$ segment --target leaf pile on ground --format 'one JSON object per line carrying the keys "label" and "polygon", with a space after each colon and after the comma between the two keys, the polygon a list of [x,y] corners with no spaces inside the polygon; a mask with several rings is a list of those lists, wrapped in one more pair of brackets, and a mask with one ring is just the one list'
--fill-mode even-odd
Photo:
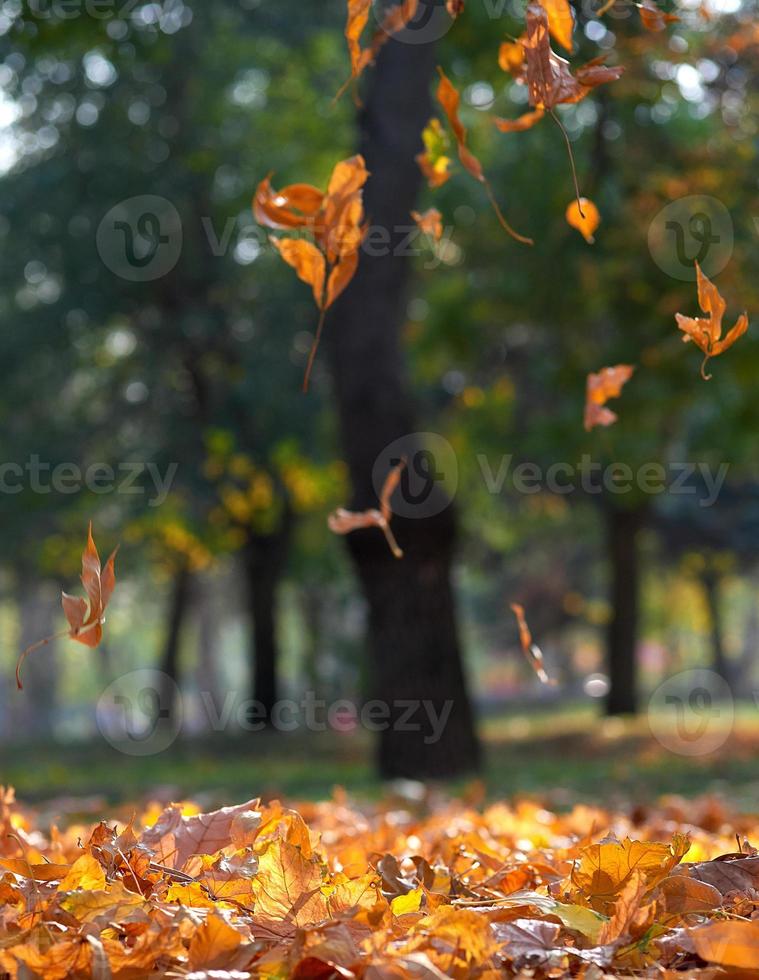
{"label": "leaf pile on ground", "polygon": [[577,977],[747,978],[759,976],[759,858],[750,843],[759,831],[759,818],[739,817],[714,797],[687,802],[674,797],[619,813],[584,804],[559,815],[532,801],[479,805],[467,801],[397,796],[370,807],[353,805],[341,791],[331,801],[292,807],[256,800],[202,814],[196,804],[149,805],[138,816],[94,825],[46,826],[43,814],[17,804],[12,790],[2,790],[0,798],[0,970],[12,978],[126,978],[181,976],[192,980],[234,978],[418,978]]}

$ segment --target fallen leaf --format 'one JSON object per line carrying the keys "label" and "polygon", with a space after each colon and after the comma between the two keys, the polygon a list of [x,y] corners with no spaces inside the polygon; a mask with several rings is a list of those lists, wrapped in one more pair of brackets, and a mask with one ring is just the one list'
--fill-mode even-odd
{"label": "fallen leaf", "polygon": [[691,937],[697,953],[705,961],[723,966],[728,966],[751,969],[755,969],[759,963],[759,923],[744,921],[726,921],[711,923],[693,931]]}

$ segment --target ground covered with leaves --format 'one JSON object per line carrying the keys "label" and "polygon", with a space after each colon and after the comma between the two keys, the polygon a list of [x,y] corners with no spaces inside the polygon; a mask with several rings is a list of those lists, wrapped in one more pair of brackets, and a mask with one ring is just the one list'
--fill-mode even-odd
{"label": "ground covered with leaves", "polygon": [[532,801],[488,804],[410,794],[360,808],[339,792],[331,801],[291,807],[255,800],[203,814],[195,804],[149,805],[140,813],[87,826],[64,819],[57,828],[42,813],[19,805],[10,789],[1,797],[0,970],[14,978],[183,976],[188,978],[305,977],[584,977],[756,977],[759,973],[759,858],[750,843],[759,833],[759,819],[732,814],[717,798],[663,799],[659,805],[616,812],[582,805],[559,815]]}

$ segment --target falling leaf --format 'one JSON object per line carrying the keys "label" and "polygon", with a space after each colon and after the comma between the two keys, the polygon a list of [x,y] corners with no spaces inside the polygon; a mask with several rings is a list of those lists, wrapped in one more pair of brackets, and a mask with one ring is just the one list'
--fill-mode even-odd
{"label": "falling leaf", "polygon": [[708,381],[712,375],[705,375],[705,367],[710,358],[721,354],[730,347],[747,331],[749,323],[747,313],[743,312],[724,338],[722,338],[722,322],[726,307],[726,302],[714,285],[702,271],[700,265],[696,262],[698,300],[701,310],[709,316],[692,318],[676,313],[676,319],[679,329],[684,332],[683,342],[693,341],[705,355],[701,368],[701,377]]}
{"label": "falling leaf", "polygon": [[506,40],[500,45],[498,61],[500,68],[504,71],[513,75],[520,79],[524,71],[525,59],[525,55],[523,38],[515,40]]}
{"label": "falling leaf", "polygon": [[544,659],[541,649],[533,642],[532,635],[526,620],[524,610],[520,604],[512,603],[511,608],[515,615],[518,623],[521,646],[527,660],[542,683],[548,685],[552,685],[556,682],[548,676],[544,666]]}
{"label": "falling leaf", "polygon": [[422,213],[415,211],[410,212],[412,217],[423,234],[427,235],[433,242],[438,242],[442,239],[443,231],[442,216],[440,211],[435,208],[431,208]]}
{"label": "falling leaf", "polygon": [[270,236],[270,240],[287,264],[294,268],[299,278],[310,286],[320,315],[304,376],[303,390],[307,392],[311,372],[323,329],[326,312],[349,284],[358,269],[359,252],[365,233],[363,206],[363,187],[369,175],[362,156],[357,155],[336,164],[325,193],[308,184],[294,184],[277,191],[272,187],[270,175],[260,183],[254,196],[253,211],[257,221],[272,230],[297,230],[310,237],[291,238]]}
{"label": "falling leaf", "polygon": [[340,507],[328,517],[328,527],[333,533],[344,535],[354,531],[374,527],[379,528],[383,533],[393,554],[397,558],[403,558],[403,552],[398,545],[390,527],[392,517],[391,498],[400,480],[402,472],[406,464],[404,460],[391,469],[386,478],[381,492],[379,509],[371,509],[361,512],[352,512]]}
{"label": "falling leaf", "polygon": [[446,0],[446,7],[448,14],[454,19],[458,18],[464,11],[465,7],[465,0]]}
{"label": "falling leaf", "polygon": [[644,2],[637,5],[642,24],[648,30],[654,32],[659,32],[663,31],[668,23],[678,22],[681,19],[676,15],[663,12],[652,0],[644,0]]}
{"label": "falling leaf", "polygon": [[62,607],[70,628],[66,632],[47,637],[23,651],[19,658],[16,668],[16,680],[18,689],[23,690],[20,673],[23,662],[30,653],[60,637],[65,636],[93,649],[98,646],[102,638],[102,627],[105,621],[105,611],[115,586],[115,574],[114,565],[117,549],[112,552],[102,572],[100,558],[92,534],[91,521],[88,530],[88,539],[82,557],[82,572],[81,579],[87,598],[77,597],[62,593]]}
{"label": "falling leaf", "polygon": [[587,378],[584,426],[586,431],[591,431],[596,425],[608,426],[617,421],[618,416],[605,406],[608,399],[619,397],[622,389],[634,372],[634,367],[626,364],[621,364],[613,367],[606,367],[597,373],[590,373]]}
{"label": "falling leaf", "polygon": [[542,0],[542,5],[547,14],[549,30],[554,40],[571,53],[573,46],[572,36],[574,28],[574,20],[571,8],[568,0]]}
{"label": "falling leaf", "polygon": [[566,210],[566,219],[569,225],[578,230],[590,245],[594,242],[594,234],[600,223],[601,219],[600,214],[595,204],[587,198],[583,197],[578,200],[572,200]]}
{"label": "falling leaf", "polygon": [[467,131],[459,116],[460,94],[448,78],[442,68],[438,67],[440,78],[437,90],[437,98],[445,113],[456,140],[460,162],[473,178],[484,185],[492,206],[501,225],[513,238],[525,244],[533,244],[532,240],[517,233],[508,223],[502,213],[484,173],[480,162],[467,146]]}
{"label": "falling leaf", "polygon": [[414,19],[419,5],[419,0],[404,0],[387,11],[380,26],[374,32],[368,47],[362,48],[361,39],[374,6],[373,0],[347,0],[347,17],[344,32],[349,52],[351,67],[351,76],[336,95],[338,99],[351,81],[356,82],[366,68],[374,63],[381,49],[392,36],[400,31]]}
{"label": "falling leaf", "polygon": [[312,243],[304,239],[276,238],[272,237],[271,242],[287,264],[294,268],[298,277],[312,287],[315,302],[320,310],[324,308],[325,304],[324,286],[326,267],[326,260],[324,254]]}
{"label": "falling leaf", "polygon": [[533,111],[526,113],[514,120],[496,119],[495,124],[503,132],[517,132],[530,129],[541,120],[546,112],[550,114],[561,131],[567,148],[579,210],[583,210],[573,154],[568,134],[554,110],[558,105],[575,103],[585,98],[596,86],[618,79],[624,70],[620,67],[610,67],[602,64],[602,58],[595,59],[579,68],[573,74],[567,61],[556,54],[551,47],[551,35],[570,51],[572,46],[572,13],[566,0],[551,0],[545,4],[530,2],[526,12],[526,32],[518,41],[510,43],[521,47],[521,60],[515,48],[502,45],[498,63],[520,81],[525,81],[528,88],[529,103]]}

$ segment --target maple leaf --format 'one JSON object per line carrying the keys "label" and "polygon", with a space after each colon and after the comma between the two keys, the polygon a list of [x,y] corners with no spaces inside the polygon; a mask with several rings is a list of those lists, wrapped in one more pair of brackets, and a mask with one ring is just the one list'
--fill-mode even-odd
{"label": "maple leaf", "polygon": [[708,317],[687,317],[677,312],[676,319],[679,328],[684,333],[683,342],[693,341],[705,355],[701,367],[701,375],[704,380],[709,380],[712,376],[705,374],[705,367],[711,357],[717,356],[729,348],[747,331],[749,323],[747,313],[741,313],[734,326],[722,337],[722,322],[726,309],[726,302],[716,287],[702,271],[700,265],[696,262],[698,302],[701,309]]}
{"label": "maple leaf", "polygon": [[23,651],[18,660],[16,668],[16,680],[18,689],[23,690],[20,673],[23,662],[29,654],[56,639],[65,636],[93,649],[98,646],[102,638],[102,627],[105,620],[105,611],[115,586],[115,576],[114,563],[118,548],[113,551],[102,570],[100,559],[92,534],[92,526],[91,521],[88,528],[88,538],[82,557],[82,572],[81,579],[87,598],[71,596],[63,591],[62,596],[62,607],[70,628],[66,631],[47,637]]}
{"label": "maple leaf", "polygon": [[342,508],[335,510],[328,518],[328,527],[333,533],[344,535],[358,530],[376,527],[382,531],[394,556],[399,559],[403,557],[403,551],[399,546],[391,530],[390,523],[392,518],[391,497],[397,487],[406,463],[405,459],[391,469],[386,478],[381,492],[379,509],[371,509],[361,512],[352,512]]}
{"label": "maple leaf", "polygon": [[608,399],[619,397],[622,388],[634,373],[635,368],[631,365],[622,364],[612,367],[606,367],[595,373],[590,373],[587,378],[584,425],[586,432],[598,425],[608,426],[617,421],[618,416],[605,406]]}
{"label": "maple leaf", "polygon": [[253,212],[258,223],[277,231],[300,231],[311,238],[270,236],[270,240],[285,262],[293,268],[300,279],[311,287],[320,316],[304,374],[303,391],[308,391],[310,375],[321,338],[326,312],[350,283],[358,268],[359,252],[365,234],[363,206],[363,187],[369,175],[362,156],[358,155],[336,163],[325,193],[309,184],[292,184],[277,192],[271,185],[271,174],[261,181],[254,195]]}
{"label": "maple leaf", "polygon": [[522,650],[528,662],[535,672],[541,683],[548,685],[554,685],[555,681],[549,677],[545,669],[542,651],[533,641],[532,635],[526,620],[524,609],[520,604],[512,603],[511,608],[517,619]]}
{"label": "maple leaf", "polygon": [[533,241],[518,233],[507,222],[496,200],[491,187],[485,176],[480,161],[469,149],[467,145],[468,133],[459,116],[460,94],[448,78],[442,68],[438,67],[440,79],[436,93],[437,99],[444,111],[456,140],[459,159],[467,172],[485,187],[488,197],[500,224],[511,237],[525,244],[533,245]]}

